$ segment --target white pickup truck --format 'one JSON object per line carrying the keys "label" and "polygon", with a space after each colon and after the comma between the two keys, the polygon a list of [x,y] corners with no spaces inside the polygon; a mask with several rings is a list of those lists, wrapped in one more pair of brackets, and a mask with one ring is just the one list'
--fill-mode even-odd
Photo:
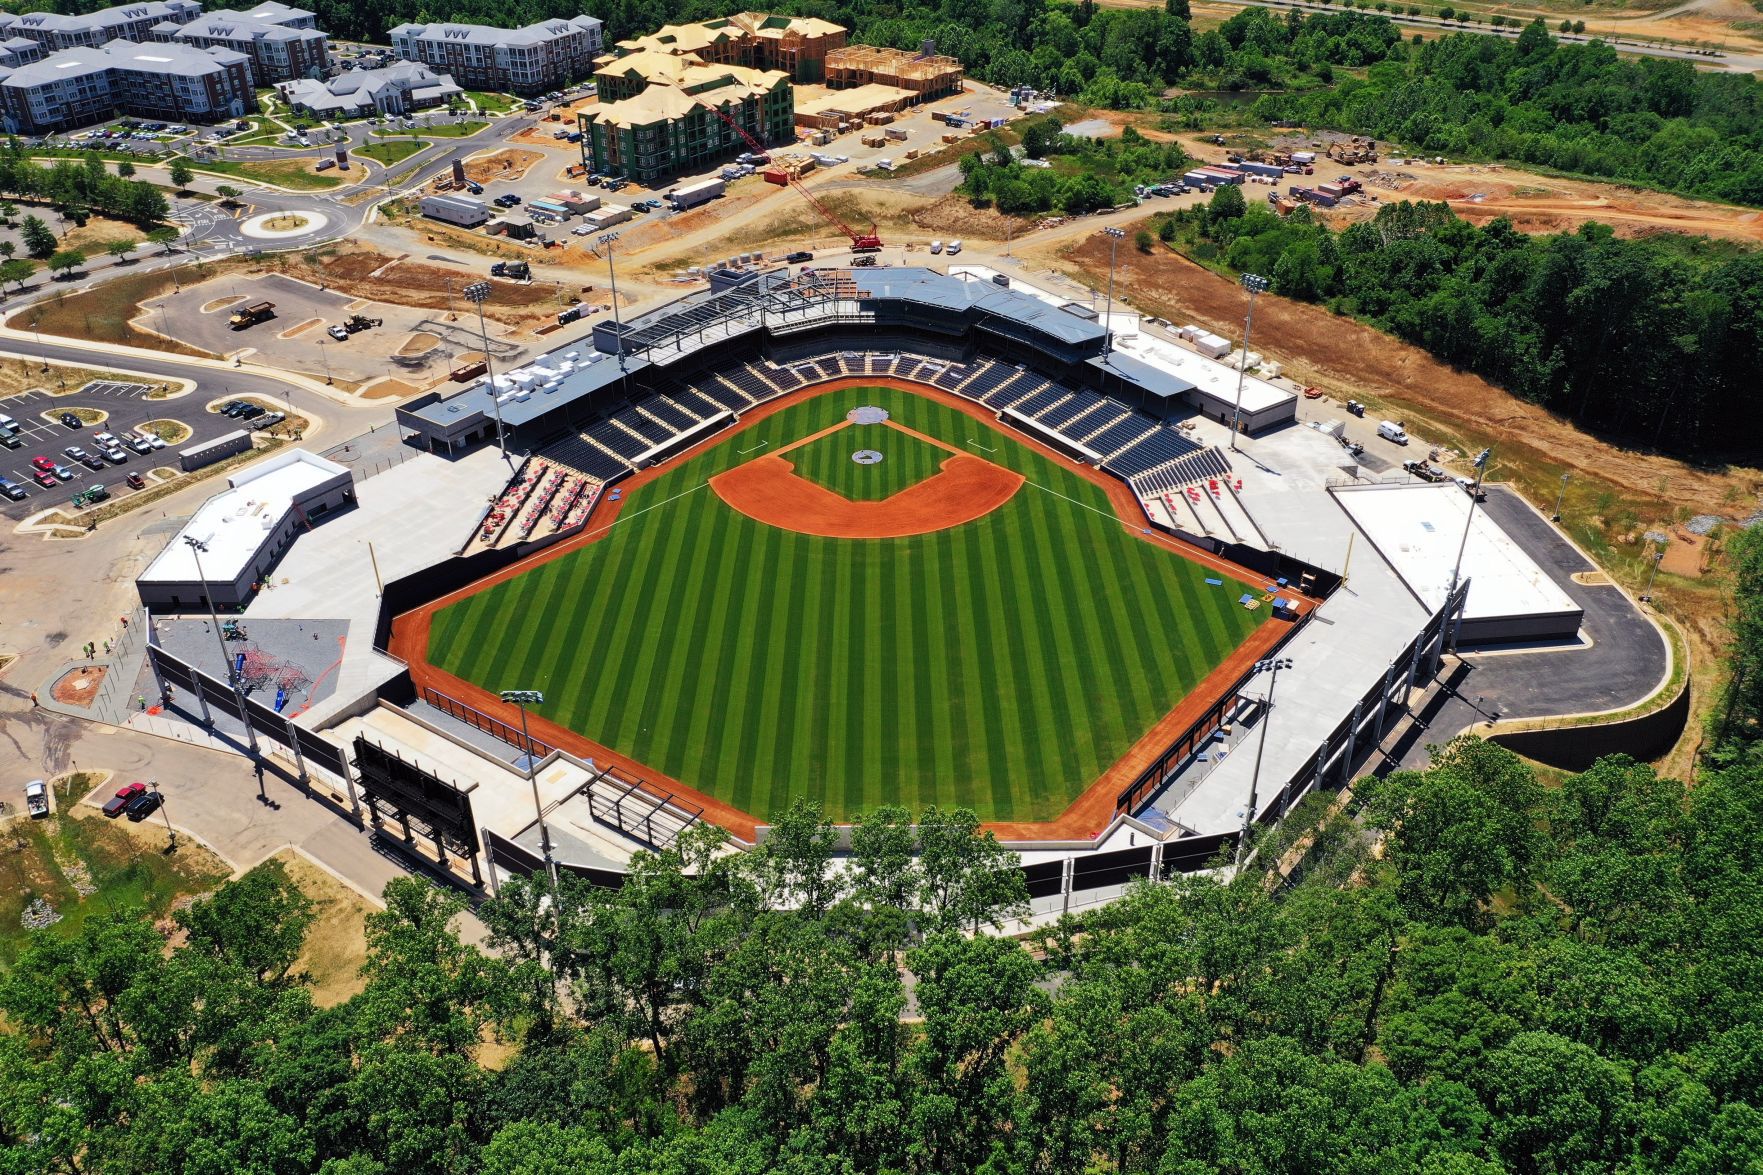
{"label": "white pickup truck", "polygon": [[47,817],[50,812],[50,804],[46,783],[40,779],[25,784],[26,805],[28,813],[32,819]]}

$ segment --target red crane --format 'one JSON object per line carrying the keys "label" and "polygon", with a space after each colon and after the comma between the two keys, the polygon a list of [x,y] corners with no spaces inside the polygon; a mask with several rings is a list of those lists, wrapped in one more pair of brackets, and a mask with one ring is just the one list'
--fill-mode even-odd
{"label": "red crane", "polygon": [[[873,221],[867,234],[861,233],[851,228],[824,204],[794,175],[778,170],[766,172],[765,178],[770,182],[788,185],[801,195],[818,214],[850,239],[852,252],[863,253],[879,252],[883,247],[883,243],[877,234]],[[749,132],[715,105],[705,104],[710,111],[736,131],[750,148],[753,154],[769,162],[768,150]]]}

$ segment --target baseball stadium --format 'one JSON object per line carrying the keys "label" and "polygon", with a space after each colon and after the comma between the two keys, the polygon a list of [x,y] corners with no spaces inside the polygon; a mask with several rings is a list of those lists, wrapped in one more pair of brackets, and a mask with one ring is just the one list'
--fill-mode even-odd
{"label": "baseball stadium", "polygon": [[662,848],[699,821],[722,827],[734,848],[753,845],[798,800],[845,827],[882,807],[967,809],[1019,855],[1035,901],[1063,901],[1141,876],[1204,868],[1251,826],[1389,756],[1409,703],[1458,640],[1570,633],[1578,616],[1524,595],[1536,569],[1501,546],[1513,583],[1470,607],[1467,579],[1441,584],[1433,548],[1396,531],[1416,511],[1426,534],[1456,533],[1466,496],[1455,486],[1395,484],[1345,468],[1335,439],[1296,424],[1296,394],[1220,361],[1213,336],[1147,323],[975,267],[715,271],[704,289],[644,314],[597,322],[591,339],[396,408],[401,460],[366,478],[304,452],[242,490],[265,527],[260,548],[238,551],[224,584],[141,580],[143,603],[164,610],[235,592],[255,634],[323,618],[347,632],[330,697],[302,704],[297,720],[228,691],[215,673],[153,648],[161,678],[284,746],[368,821],[471,887],[505,870],[570,869],[600,884],[618,884],[635,850]]}

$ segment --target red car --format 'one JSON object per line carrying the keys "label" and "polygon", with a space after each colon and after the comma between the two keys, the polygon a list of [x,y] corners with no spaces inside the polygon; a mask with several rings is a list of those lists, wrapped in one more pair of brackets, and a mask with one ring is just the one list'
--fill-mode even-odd
{"label": "red car", "polygon": [[47,472],[53,470],[56,463],[52,460],[43,456],[36,456],[31,459],[31,463],[32,467],[38,470]]}
{"label": "red car", "polygon": [[122,814],[129,804],[138,797],[146,793],[147,788],[144,783],[137,781],[126,785],[118,790],[112,799],[104,804],[102,810],[105,816],[114,818]]}
{"label": "red car", "polygon": [[52,488],[59,484],[57,479],[52,473],[42,470],[35,470],[32,475],[33,479],[41,486]]}

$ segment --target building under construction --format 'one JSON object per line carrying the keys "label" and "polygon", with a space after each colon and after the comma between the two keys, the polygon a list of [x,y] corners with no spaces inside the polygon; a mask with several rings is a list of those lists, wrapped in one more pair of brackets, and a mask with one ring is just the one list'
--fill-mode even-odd
{"label": "building under construction", "polygon": [[880,85],[910,92],[919,103],[962,92],[964,71],[958,59],[935,53],[933,44],[927,42],[919,53],[890,48],[856,45],[847,45],[829,52],[825,59],[826,83],[830,88],[841,90],[873,85]]}
{"label": "building under construction", "polygon": [[651,186],[678,174],[702,171],[750,148],[734,124],[766,146],[795,142],[793,91],[787,73],[689,61],[667,76],[656,75],[625,97],[585,107],[579,114],[584,166],[597,173],[623,176]]}
{"label": "building under construction", "polygon": [[785,72],[797,84],[817,84],[826,80],[828,55],[846,45],[847,29],[819,18],[788,17],[748,11],[725,18],[692,24],[667,25],[648,35],[616,43],[610,55],[599,62],[602,67],[615,59],[646,53],[693,57],[703,62]]}

